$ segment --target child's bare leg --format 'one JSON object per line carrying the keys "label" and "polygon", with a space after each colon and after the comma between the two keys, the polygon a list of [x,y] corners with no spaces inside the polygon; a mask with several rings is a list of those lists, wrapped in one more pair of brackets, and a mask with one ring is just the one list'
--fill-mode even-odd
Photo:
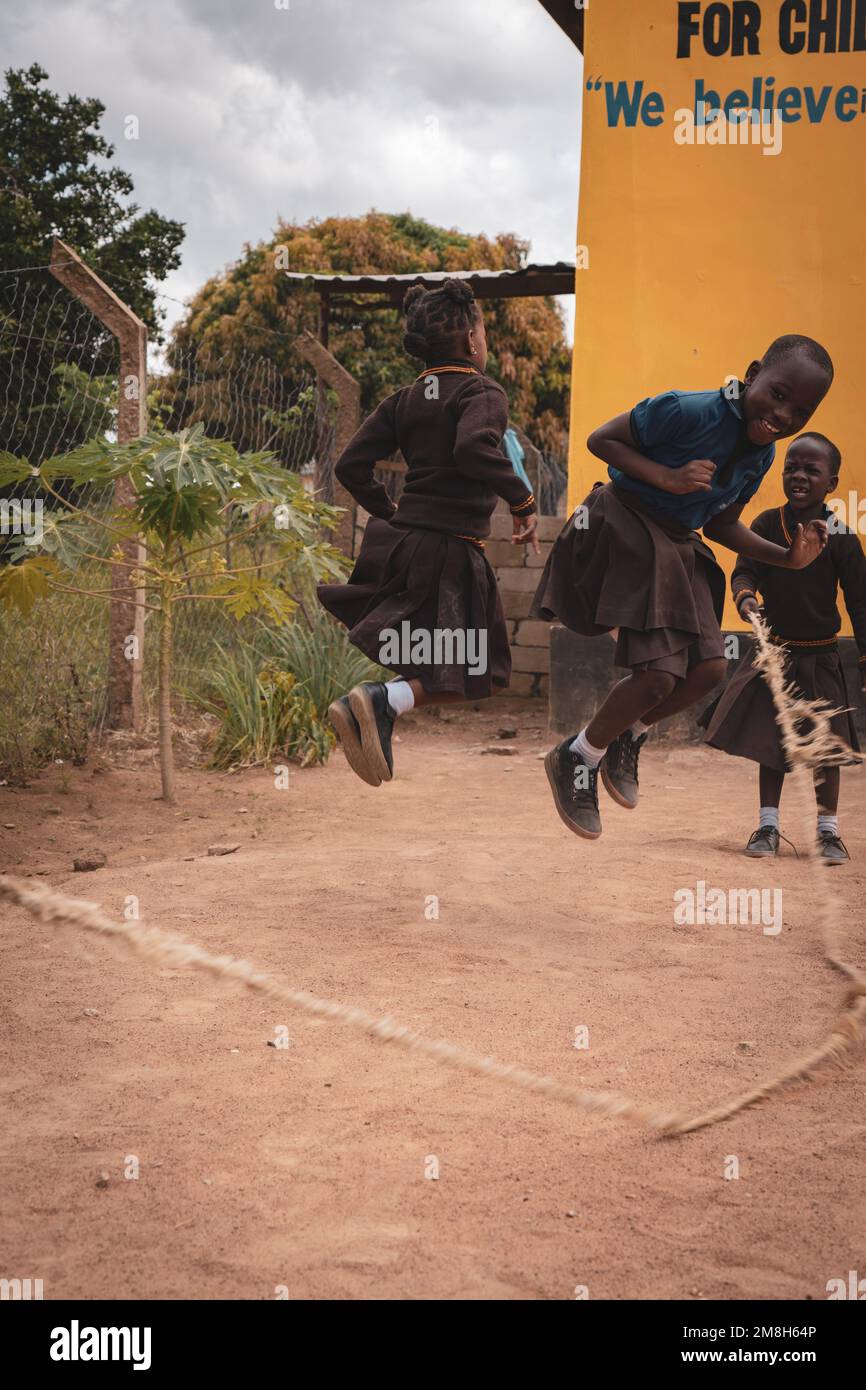
{"label": "child's bare leg", "polygon": [[415,708],[433,705],[448,705],[468,702],[469,697],[457,692],[434,694],[426,693],[418,679],[411,679],[408,683],[414,693]]}
{"label": "child's bare leg", "polygon": [[670,696],[677,683],[677,678],[666,672],[650,669],[636,672],[618,683],[609,694],[586,728],[586,740],[598,749],[604,749],[635,722]]}
{"label": "child's bare leg", "polygon": [[785,777],[785,772],[761,765],[759,776],[759,799],[761,808],[774,808],[778,809]]}
{"label": "child's bare leg", "polygon": [[726,668],[726,659],[721,657],[706,660],[693,665],[689,670],[685,679],[679,682],[671,694],[658,705],[639,717],[645,725],[653,725],[674,714],[686,709],[707,695],[724,679]]}
{"label": "child's bare leg", "polygon": [[841,768],[837,765],[816,768],[814,775],[815,791],[819,815],[833,816],[837,815],[840,790],[840,776]]}

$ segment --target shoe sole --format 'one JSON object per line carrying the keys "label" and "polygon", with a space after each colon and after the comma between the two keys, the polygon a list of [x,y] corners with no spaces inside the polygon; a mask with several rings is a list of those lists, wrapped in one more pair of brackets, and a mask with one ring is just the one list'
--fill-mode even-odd
{"label": "shoe sole", "polygon": [[615,803],[626,809],[635,809],[638,804],[638,800],[630,801],[626,799],[609,778],[608,772],[604,762],[602,762],[601,771],[601,779],[606,790]]}
{"label": "shoe sole", "polygon": [[761,851],[757,852],[747,849],[743,851],[743,852],[746,857],[757,858],[773,858],[778,856],[778,851]]}
{"label": "shoe sole", "polygon": [[348,696],[350,707],[358,723],[361,736],[361,747],[368,766],[383,783],[393,779],[393,773],[389,767],[380,742],[374,706],[368,691],[359,686],[350,691]]}
{"label": "shoe sole", "polygon": [[381,784],[381,780],[372,770],[365,755],[353,720],[345,708],[338,700],[330,705],[328,712],[329,719],[336,733],[343,752],[350,767],[360,779],[369,785],[377,787]]}
{"label": "shoe sole", "polygon": [[554,758],[555,750],[551,750],[545,757],[544,764],[545,770],[553,796],[555,807],[560,818],[571,832],[582,838],[594,840],[601,836],[601,828],[597,831],[590,831],[578,826],[566,813],[560,802],[554,776]]}

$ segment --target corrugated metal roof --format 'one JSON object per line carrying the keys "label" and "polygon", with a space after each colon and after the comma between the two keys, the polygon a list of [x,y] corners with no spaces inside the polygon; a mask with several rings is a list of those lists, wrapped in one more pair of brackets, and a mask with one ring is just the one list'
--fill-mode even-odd
{"label": "corrugated metal roof", "polygon": [[575,263],[559,262],[550,264],[530,264],[515,270],[498,270],[482,269],[475,271],[456,270],[419,272],[406,274],[376,274],[348,275],[341,272],[299,272],[283,271],[288,279],[330,283],[335,286],[342,285],[353,289],[363,282],[371,282],[382,285],[419,283],[428,281],[437,282],[447,279],[501,279],[532,274],[549,274],[561,272],[575,274]]}
{"label": "corrugated metal roof", "polygon": [[378,293],[394,297],[412,284],[437,285],[448,279],[469,280],[479,297],[513,296],[531,294],[562,294],[574,292],[575,263],[559,262],[550,264],[531,264],[516,270],[430,271],[405,274],[360,274],[284,271],[283,276],[298,285],[306,285],[320,292],[327,290],[345,293]]}

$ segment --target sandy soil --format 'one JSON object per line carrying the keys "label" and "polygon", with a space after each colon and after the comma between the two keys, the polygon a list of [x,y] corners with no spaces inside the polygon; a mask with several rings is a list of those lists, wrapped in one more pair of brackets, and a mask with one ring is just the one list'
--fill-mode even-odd
{"label": "sandy soil", "polygon": [[[572,1299],[579,1284],[594,1298],[824,1298],[827,1280],[866,1269],[866,1057],[711,1130],[670,1142],[390,1050],[339,1026],[312,1020],[189,972],[156,968],[72,931],[54,934],[19,910],[6,912],[2,933],[2,1276],[42,1277],[47,1298],[273,1298],[279,1285],[294,1299]],[[677,1105],[700,1106],[751,1085],[828,1031],[842,987],[820,956],[814,883],[789,852],[773,865],[749,862],[739,853],[756,819],[753,769],[712,751],[652,745],[644,755],[642,807],[630,814],[604,799],[605,835],[594,845],[570,837],[553,812],[539,754],[551,744],[541,711],[498,701],[492,710],[404,720],[395,783],[374,791],[355,779],[338,753],[324,770],[292,771],[288,790],[276,790],[270,773],[182,772],[178,809],[161,804],[152,760],[137,768],[73,772],[65,788],[55,769],[26,791],[0,790],[0,863],[120,913],[135,894],[143,920],[181,931],[212,950],[240,954],[293,983],[558,1077]],[[675,926],[672,893],[699,880],[723,887],[782,887],[785,929],[775,938],[755,926]],[[855,862],[831,874],[843,906],[852,958],[864,962],[864,774],[843,772],[843,830]],[[72,854],[97,846],[108,853],[106,869],[73,874]],[[521,730],[501,757],[483,753],[509,721]],[[805,832],[791,789],[785,829],[802,844]],[[239,843],[228,857],[207,857],[211,843]],[[290,1048],[268,1047],[279,1025],[288,1028]],[[574,1048],[578,1027],[589,1028],[589,1049]],[[139,1159],[138,1180],[123,1177],[129,1156]],[[430,895],[439,897],[439,920],[424,915]],[[740,1179],[723,1176],[735,1155]]]}

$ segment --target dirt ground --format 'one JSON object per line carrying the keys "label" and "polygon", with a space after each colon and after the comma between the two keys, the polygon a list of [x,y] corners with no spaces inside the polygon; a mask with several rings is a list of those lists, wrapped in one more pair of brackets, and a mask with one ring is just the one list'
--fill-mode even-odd
{"label": "dirt ground", "polygon": [[[714,1128],[674,1141],[581,1113],[399,1051],[184,970],[157,968],[71,929],[56,934],[18,909],[5,910],[2,931],[2,1276],[43,1278],[45,1297],[315,1299],[573,1299],[579,1285],[594,1299],[825,1298],[827,1280],[866,1270],[866,1055]],[[552,744],[542,707],[497,700],[492,709],[411,716],[401,723],[395,783],[374,791],[355,779],[338,752],[325,769],[293,770],[285,790],[263,769],[235,776],[183,770],[177,809],[164,806],[152,757],[102,771],[53,769],[27,790],[0,789],[0,865],[101,905],[115,919],[138,898],[141,919],[252,961],[296,985],[571,1082],[697,1109],[749,1086],[828,1033],[843,986],[821,957],[814,881],[790,851],[771,865],[745,860],[740,852],[757,819],[754,769],[710,750],[651,744],[643,754],[641,807],[626,813],[603,796],[604,836],[592,845],[570,836],[554,813],[539,755]],[[784,929],[775,937],[755,925],[676,925],[673,893],[700,880],[710,886],[783,889]],[[865,800],[863,771],[843,771],[843,832],[854,861],[825,880],[841,901],[849,957],[864,964]],[[801,845],[807,832],[790,787],[782,829]],[[73,874],[72,855],[99,846],[108,867]],[[207,856],[216,841],[240,846],[225,857]],[[289,1048],[267,1045],[287,1028]]]}

